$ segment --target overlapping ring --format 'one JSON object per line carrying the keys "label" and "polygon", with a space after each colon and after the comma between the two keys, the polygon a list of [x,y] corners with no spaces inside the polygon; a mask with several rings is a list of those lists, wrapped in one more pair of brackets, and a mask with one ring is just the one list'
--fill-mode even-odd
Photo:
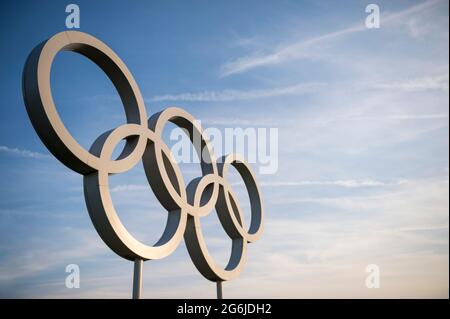
{"label": "overlapping ring", "polygon": [[[153,115],[147,120],[146,108],[140,91],[131,73],[119,57],[103,42],[85,33],[74,31],[65,31],[55,35],[35,48],[27,59],[23,75],[23,93],[26,107],[33,126],[50,152],[68,167],[84,176],[84,190],[86,203],[92,222],[104,242],[117,254],[129,260],[141,259],[146,260],[163,258],[174,251],[183,237],[193,262],[202,275],[212,281],[225,281],[236,277],[241,271],[248,243],[259,239],[263,226],[263,212],[262,199],[254,174],[242,157],[233,154],[216,159],[202,128],[189,113],[181,109],[172,107]],[[64,50],[74,51],[90,59],[104,71],[116,87],[125,109],[127,123],[103,134],[95,141],[89,151],[83,148],[66,129],[57,111],[52,95],[50,81],[51,66],[57,53]],[[121,222],[114,207],[108,185],[109,175],[128,171],[141,160],[150,186],[158,199],[168,212],[166,227],[160,239],[152,246],[140,242],[129,233]],[[202,175],[186,185],[180,170],[162,136],[164,127],[170,122],[190,132],[190,139],[199,138],[200,143],[192,143],[201,160]],[[229,261],[225,268],[218,265],[209,253],[202,233],[200,218],[210,213],[215,207],[221,223],[232,242],[232,249]],[[241,209],[227,177],[230,166],[234,166],[243,179],[249,193],[251,208],[251,222],[248,230],[245,225]],[[122,140],[126,141],[123,151],[117,159],[112,158],[113,151]]]}

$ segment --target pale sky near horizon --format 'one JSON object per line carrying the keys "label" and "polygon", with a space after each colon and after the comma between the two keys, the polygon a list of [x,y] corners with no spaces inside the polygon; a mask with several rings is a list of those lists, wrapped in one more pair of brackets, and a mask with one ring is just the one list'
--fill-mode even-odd
{"label": "pale sky near horizon", "polygon": [[[258,175],[265,203],[265,230],[260,240],[248,246],[246,267],[239,278],[223,285],[226,298],[449,298],[449,5],[447,1],[302,1],[169,1],[165,2],[77,1],[81,11],[81,31],[92,34],[108,44],[119,55],[132,72],[145,99],[149,115],[168,106],[178,105],[193,114],[206,127],[246,127],[279,128],[278,171],[272,175]],[[0,298],[130,298],[133,264],[115,255],[101,240],[92,225],[84,203],[82,177],[59,163],[39,140],[27,116],[21,93],[22,68],[28,54],[38,43],[65,29],[65,1],[13,1],[0,3],[0,35],[4,48],[0,53],[0,124]],[[52,71],[53,90],[63,121],[81,144],[88,148],[99,134],[126,121],[115,90],[103,73],[84,57],[68,52],[58,55]],[[129,172],[111,178],[114,202],[125,225],[139,239],[152,244],[160,236],[166,214],[149,188],[141,166]],[[215,298],[215,287],[197,272],[182,243],[170,257],[144,263],[143,298]],[[203,223],[207,243],[217,261],[224,264],[231,245],[213,213]],[[368,30],[364,25],[366,4],[377,3],[381,10],[381,28]],[[76,263],[81,269],[81,288],[65,288],[65,266]],[[380,266],[380,289],[366,289],[367,265],[372,264]],[[198,167],[192,167],[190,173],[198,172]]]}

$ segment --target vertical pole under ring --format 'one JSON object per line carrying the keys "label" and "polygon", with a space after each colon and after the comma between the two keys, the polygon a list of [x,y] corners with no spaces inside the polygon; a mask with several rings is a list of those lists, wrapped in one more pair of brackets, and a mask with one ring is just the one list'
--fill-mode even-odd
{"label": "vertical pole under ring", "polygon": [[133,291],[132,298],[135,299],[139,299],[141,298],[142,284],[142,280],[143,260],[141,259],[137,259],[134,261],[134,265],[133,286]]}
{"label": "vertical pole under ring", "polygon": [[217,295],[217,299],[223,299],[222,288],[222,281],[217,281],[216,283]]}

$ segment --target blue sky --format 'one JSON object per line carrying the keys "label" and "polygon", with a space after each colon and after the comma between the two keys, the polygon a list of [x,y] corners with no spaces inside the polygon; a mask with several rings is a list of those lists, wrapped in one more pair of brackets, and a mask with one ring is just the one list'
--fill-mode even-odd
{"label": "blue sky", "polygon": [[[364,27],[366,1],[154,1],[76,1],[81,10],[81,29],[107,43],[124,61],[133,74],[146,101],[148,115],[172,105],[187,109],[207,127],[276,127],[279,132],[279,168],[275,175],[259,175],[266,211],[265,231],[259,241],[249,246],[246,267],[239,279],[224,284],[224,297],[289,298],[351,297],[388,298],[407,297],[448,298],[449,239],[449,122],[448,1],[432,1],[376,1],[381,10],[381,28],[372,30]],[[36,135],[27,116],[21,93],[21,74],[26,57],[35,45],[65,29],[65,1],[13,1],[0,3],[0,35],[4,49],[0,51],[0,92],[2,99],[0,114],[0,297],[57,298],[130,298],[132,264],[118,257],[103,244],[92,225],[83,201],[82,178],[55,160]],[[63,121],[82,146],[89,147],[98,135],[126,121],[113,85],[89,60],[68,52],[58,55],[52,70],[53,94]],[[111,179],[115,204],[125,225],[139,239],[152,244],[160,235],[166,214],[150,190],[134,187],[147,184],[141,166]],[[215,287],[196,271],[182,243],[172,256],[144,264],[144,298],[214,297]],[[219,262],[225,262],[231,246],[213,213],[203,222],[208,245]],[[380,289],[365,288],[366,265],[378,264],[382,276]],[[66,264],[80,265],[81,288],[65,288]],[[198,171],[193,165],[186,174]]]}

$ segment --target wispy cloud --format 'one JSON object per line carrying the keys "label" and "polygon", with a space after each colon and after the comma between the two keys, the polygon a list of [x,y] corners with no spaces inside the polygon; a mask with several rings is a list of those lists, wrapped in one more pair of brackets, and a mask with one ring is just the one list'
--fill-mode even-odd
{"label": "wispy cloud", "polygon": [[23,157],[40,159],[44,159],[52,157],[50,155],[32,151],[24,149],[15,148],[7,147],[9,146],[0,145],[0,153],[1,153],[11,154]]}
{"label": "wispy cloud", "polygon": [[355,121],[364,120],[419,120],[438,120],[447,119],[449,118],[449,114],[445,113],[438,113],[434,114],[397,114],[381,116],[357,116],[349,117],[341,119],[342,120],[357,120]]}
{"label": "wispy cloud", "polygon": [[[266,98],[293,95],[312,94],[321,92],[325,88],[338,88],[342,83],[331,84],[320,82],[315,82],[311,83],[302,83],[289,86],[263,89],[245,90],[228,89],[220,91],[212,91],[192,92],[177,94],[158,95],[148,99],[152,102],[165,101],[189,101],[212,102],[261,99]],[[417,92],[429,90],[438,90],[449,91],[449,73],[438,75],[431,75],[403,80],[383,83],[382,82],[367,84],[355,82],[351,87],[363,89],[371,89],[394,90],[413,92]],[[346,87],[350,86],[346,82]]]}
{"label": "wispy cloud", "polygon": [[[397,189],[393,190],[387,189],[380,193],[373,193],[363,196],[357,195],[330,197],[326,196],[322,197],[302,197],[287,199],[282,199],[283,202],[300,203],[315,203],[332,206],[332,207],[355,211],[379,211],[387,215],[393,213],[392,217],[400,213],[400,211],[405,214],[414,210],[418,215],[418,217],[429,220],[433,220],[433,214],[438,215],[448,211],[448,205],[444,205],[448,202],[448,195],[445,194],[448,192],[448,179],[436,179],[434,180],[420,179],[414,180],[405,180],[398,183]],[[424,212],[425,210],[431,213],[427,216],[419,216],[419,212]],[[411,193],[416,197],[412,199]],[[420,192],[424,192],[423,196]],[[411,197],[410,201],[407,200]]]}
{"label": "wispy cloud", "polygon": [[221,76],[224,77],[234,74],[243,72],[260,66],[280,63],[284,61],[302,58],[310,58],[312,53],[308,51],[312,46],[323,42],[330,39],[339,37],[344,35],[364,30],[364,25],[357,25],[344,29],[299,42],[284,46],[273,52],[265,55],[253,55],[241,57],[235,60],[222,65],[221,70]]}
{"label": "wispy cloud", "polygon": [[441,112],[443,113],[418,113],[400,112],[396,111],[399,113],[386,113],[378,115],[363,115],[345,114],[341,116],[337,116],[326,118],[325,117],[315,121],[316,123],[324,125],[328,125],[332,122],[343,121],[386,121],[410,121],[425,120],[423,121],[432,120],[445,120],[449,118],[449,113]]}
{"label": "wispy cloud", "polygon": [[403,181],[398,181],[391,183],[384,182],[370,179],[364,179],[360,180],[354,179],[349,179],[347,180],[334,180],[322,181],[308,180],[291,182],[287,181],[279,181],[261,182],[260,185],[265,186],[274,187],[285,186],[289,187],[290,186],[337,186],[349,188],[374,187],[399,185],[405,182]]}
{"label": "wispy cloud", "polygon": [[[224,77],[243,72],[261,66],[275,64],[287,61],[302,58],[308,58],[317,56],[317,50],[310,50],[315,46],[319,45],[331,40],[340,38],[347,35],[367,30],[369,30],[364,26],[364,20],[349,27],[336,31],[311,38],[282,46],[270,53],[266,54],[255,54],[238,58],[221,66],[220,76]],[[432,7],[437,4],[439,0],[427,1],[398,12],[388,14],[384,16],[382,21],[383,25],[399,21],[404,23],[404,19],[408,16],[423,12],[423,11]]]}
{"label": "wispy cloud", "polygon": [[[317,180],[289,181],[269,181],[260,183],[261,186],[274,187],[281,187],[314,186],[337,186],[349,188],[371,187],[390,186],[399,185],[404,183],[407,181],[400,180],[393,182],[387,182],[379,181],[371,179],[348,179],[346,180],[325,180],[321,181]],[[112,187],[109,192],[116,193],[130,191],[145,191],[149,190],[150,186],[143,184],[123,184]],[[231,183],[234,185],[244,185],[243,182]]]}
{"label": "wispy cloud", "polygon": [[116,193],[130,191],[140,191],[149,190],[150,188],[150,186],[149,185],[139,184],[122,184],[112,187],[110,190],[111,193]]}
{"label": "wispy cloud", "polygon": [[199,101],[203,102],[210,101],[224,101],[247,100],[290,95],[299,95],[317,92],[320,89],[327,85],[324,83],[301,83],[295,85],[283,87],[264,89],[246,90],[248,91],[231,89],[219,91],[207,91],[192,93],[184,93],[173,95],[172,94],[155,96],[149,100],[153,102],[162,101]]}
{"label": "wispy cloud", "polygon": [[376,89],[397,90],[405,91],[410,92],[416,92],[428,90],[438,90],[449,91],[449,73],[436,76],[427,76],[403,81],[399,81],[384,83],[375,83],[372,87]]}

